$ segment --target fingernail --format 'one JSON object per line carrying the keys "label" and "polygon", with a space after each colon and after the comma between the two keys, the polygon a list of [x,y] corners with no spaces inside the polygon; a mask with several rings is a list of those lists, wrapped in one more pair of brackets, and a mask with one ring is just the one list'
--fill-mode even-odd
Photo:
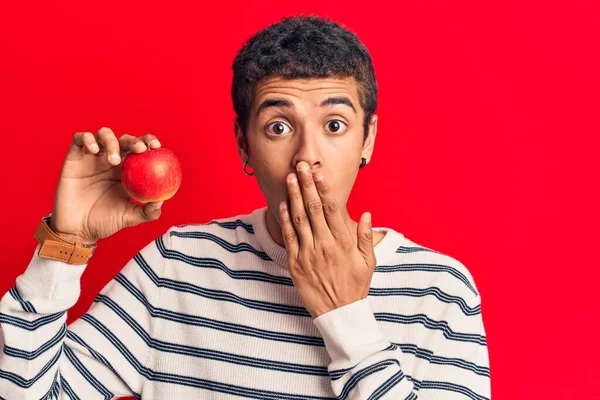
{"label": "fingernail", "polygon": [[161,145],[161,144],[158,139],[153,139],[150,143],[152,147],[160,147]]}
{"label": "fingernail", "polygon": [[140,149],[143,148],[145,149],[146,147],[145,143],[141,141],[139,141],[134,144],[134,147],[136,147],[136,146],[140,148]]}
{"label": "fingernail", "polygon": [[95,143],[94,143],[90,145],[90,149],[94,152],[98,151],[99,150],[99,146]]}
{"label": "fingernail", "polygon": [[115,153],[114,153],[110,155],[110,158],[117,161],[120,161],[120,157],[119,154]]}

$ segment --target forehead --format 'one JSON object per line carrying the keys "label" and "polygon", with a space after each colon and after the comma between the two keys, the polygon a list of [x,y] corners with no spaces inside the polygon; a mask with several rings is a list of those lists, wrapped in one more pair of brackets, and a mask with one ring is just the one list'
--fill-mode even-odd
{"label": "forehead", "polygon": [[309,101],[314,100],[315,104],[321,98],[333,95],[344,95],[348,97],[358,106],[359,104],[359,98],[358,83],[353,77],[343,78],[335,78],[331,77],[325,78],[293,79],[288,79],[281,77],[271,77],[259,83],[254,89],[250,108],[254,109],[263,101],[270,97],[279,96],[288,96],[294,100],[294,98],[300,101],[304,100]]}

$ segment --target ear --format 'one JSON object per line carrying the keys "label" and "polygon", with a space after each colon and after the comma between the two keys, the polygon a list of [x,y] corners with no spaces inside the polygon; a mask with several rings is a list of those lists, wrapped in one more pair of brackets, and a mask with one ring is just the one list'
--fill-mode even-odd
{"label": "ear", "polygon": [[242,131],[238,118],[236,117],[234,120],[234,129],[238,151],[238,155],[239,154],[243,162],[249,160],[249,150],[247,140],[245,136]]}
{"label": "ear", "polygon": [[372,114],[369,122],[368,131],[368,135],[363,145],[363,149],[361,155],[362,157],[366,158],[367,162],[371,160],[374,149],[374,146],[377,133],[378,116],[376,114]]}

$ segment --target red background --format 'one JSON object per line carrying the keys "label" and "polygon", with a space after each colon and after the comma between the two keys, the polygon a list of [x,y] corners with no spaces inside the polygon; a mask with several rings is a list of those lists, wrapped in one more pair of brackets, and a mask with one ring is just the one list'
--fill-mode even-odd
{"label": "red background", "polygon": [[481,292],[491,360],[492,390],[494,399],[600,399],[599,349],[596,318],[598,265],[598,172],[596,155],[599,129],[600,5],[594,1],[505,0],[500,2],[434,0],[387,5],[333,1],[268,2],[226,1],[204,5],[170,2],[75,2],[56,5],[4,2],[0,8],[0,85],[2,210],[0,292],[5,294],[29,261],[36,243],[32,236],[40,218],[51,211],[58,174],[73,133],[109,125],[118,135],[154,133],[180,157],[185,172],[180,192],[164,205],[162,219],[123,231],[103,241],[83,277],[81,301],[70,313],[70,320],[82,314],[105,283],[112,278],[136,251],[171,225],[232,216],[266,204],[254,180],[243,175],[232,128],[233,111],[230,98],[231,64],[236,51],[251,34],[285,15],[312,13],[329,16],[354,30],[372,53],[380,87],[379,130],[373,161],[361,172],[348,208],[356,218],[365,210],[373,212],[374,224],[391,226],[415,241],[457,257],[470,269]]}

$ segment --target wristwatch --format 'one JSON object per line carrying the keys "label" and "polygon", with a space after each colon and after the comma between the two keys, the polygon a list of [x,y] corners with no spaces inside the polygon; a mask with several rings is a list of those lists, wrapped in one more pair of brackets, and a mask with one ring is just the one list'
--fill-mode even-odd
{"label": "wristwatch", "polygon": [[43,258],[61,261],[69,264],[78,265],[87,264],[92,256],[96,248],[96,244],[83,244],[71,242],[61,238],[50,228],[51,213],[41,219],[34,236],[41,245],[39,250],[38,255]]}

